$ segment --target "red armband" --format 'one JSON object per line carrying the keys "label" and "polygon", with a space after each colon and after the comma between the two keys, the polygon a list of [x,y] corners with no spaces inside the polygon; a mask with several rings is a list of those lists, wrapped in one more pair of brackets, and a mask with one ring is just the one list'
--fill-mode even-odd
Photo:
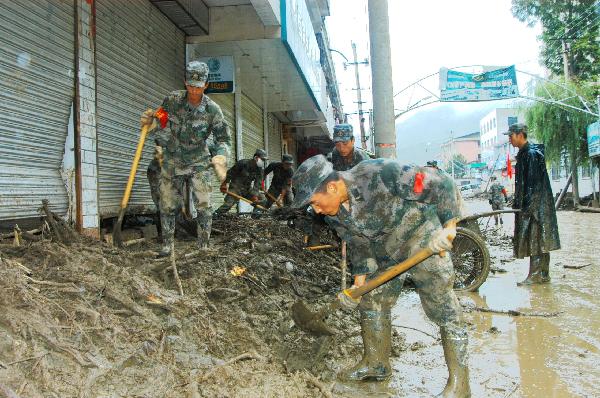
{"label": "red armband", "polygon": [[155,115],[158,119],[162,128],[164,129],[166,126],[169,116],[167,112],[165,111],[163,107],[159,107],[155,114]]}
{"label": "red armband", "polygon": [[502,194],[506,196],[507,194],[507,192],[505,188],[503,188],[501,192]]}
{"label": "red armband", "polygon": [[414,193],[422,193],[423,191],[423,181],[425,176],[423,173],[417,172],[415,175],[414,187],[413,188]]}

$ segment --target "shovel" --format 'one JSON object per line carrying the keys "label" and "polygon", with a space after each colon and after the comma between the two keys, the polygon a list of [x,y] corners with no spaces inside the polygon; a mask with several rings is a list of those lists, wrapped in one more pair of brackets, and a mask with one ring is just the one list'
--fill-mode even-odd
{"label": "shovel", "polygon": [[[316,336],[333,335],[334,331],[330,327],[325,324],[324,319],[329,315],[339,309],[341,305],[337,298],[315,313],[310,310],[302,300],[298,301],[292,305],[291,312],[292,319],[299,328]],[[405,272],[435,254],[432,250],[427,248],[419,251],[408,259],[385,270],[356,289],[346,289],[342,292],[353,299],[358,299],[358,298],[384,284],[399,275]],[[455,227],[458,220],[452,219],[446,225],[449,227]],[[442,255],[445,253],[438,253]]]}
{"label": "shovel", "polygon": [[280,202],[278,198],[275,198],[272,194],[267,191],[263,191],[264,194],[276,204],[279,208],[283,207],[282,203]]}
{"label": "shovel", "polygon": [[145,141],[149,127],[148,125],[144,125],[142,128],[136,151],[131,168],[125,191],[120,205],[120,209],[117,221],[113,228],[113,243],[119,247],[123,247],[123,243],[121,233],[122,224],[127,207],[139,162],[141,158]]}
{"label": "shovel", "polygon": [[235,193],[229,191],[225,191],[225,194],[229,195],[237,199],[245,202],[251,205],[252,206],[265,211],[269,211],[266,208],[259,204],[255,203],[252,201]]}

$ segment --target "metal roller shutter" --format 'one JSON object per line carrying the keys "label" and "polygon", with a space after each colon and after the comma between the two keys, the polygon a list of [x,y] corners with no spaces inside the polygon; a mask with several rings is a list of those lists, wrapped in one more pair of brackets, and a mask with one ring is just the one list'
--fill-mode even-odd
{"label": "metal roller shutter", "polygon": [[60,174],[74,92],[74,61],[75,57],[74,6],[73,1],[21,1],[0,1],[0,115],[0,215],[0,219],[27,218],[37,216],[42,199],[49,199],[52,210],[60,214],[65,214],[68,207],[68,194]]}
{"label": "metal roller shutter", "polygon": [[[97,117],[98,151],[99,207],[101,216],[111,216],[116,214],[125,188],[140,133],[139,119],[141,112],[148,108],[157,108],[170,91],[183,88],[185,61],[185,35],[154,6],[145,0],[97,0],[96,5]],[[136,176],[129,207],[131,212],[141,212],[154,208],[146,175],[146,169],[153,156],[153,137],[148,137]]]}
{"label": "metal roller shutter", "polygon": [[[236,160],[235,153],[236,155],[235,128],[235,107],[234,94],[209,94],[208,96],[221,107],[225,120],[229,128],[232,143],[230,156],[228,160],[228,167],[232,167]],[[213,189],[211,199],[213,209],[215,209],[223,203],[224,197],[219,189],[220,183],[215,175],[213,182]]]}
{"label": "metal roller shutter", "polygon": [[269,114],[268,119],[268,142],[269,150],[268,148],[269,158],[270,161],[280,161],[282,156],[281,133],[281,124],[277,118],[273,114]]}
{"label": "metal roller shutter", "polygon": [[264,148],[264,135],[262,109],[257,105],[246,95],[242,93],[242,113],[243,123],[242,127],[243,135],[242,139],[243,145],[243,154],[244,158],[251,158],[258,148]]}

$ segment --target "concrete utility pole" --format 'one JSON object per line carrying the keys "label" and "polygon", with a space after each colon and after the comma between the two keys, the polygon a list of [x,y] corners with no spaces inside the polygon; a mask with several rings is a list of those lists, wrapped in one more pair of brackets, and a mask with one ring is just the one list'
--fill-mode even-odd
{"label": "concrete utility pole", "polygon": [[375,153],[377,157],[390,158],[396,158],[396,139],[393,97],[391,55],[389,32],[388,0],[368,0],[369,26],[372,78],[373,108],[375,143]]}
{"label": "concrete utility pole", "polygon": [[353,58],[353,62],[349,64],[354,64],[355,72],[356,86],[357,96],[358,112],[360,127],[361,141],[361,145],[362,149],[367,149],[366,140],[366,135],[365,131],[363,111],[362,104],[362,92],[360,84],[359,69],[359,64],[364,64],[368,62],[358,62],[357,57],[356,44],[352,41]]}
{"label": "concrete utility pole", "polygon": [[451,142],[450,151],[451,151],[450,155],[450,159],[452,167],[452,178],[454,181],[455,177],[455,169],[454,150],[454,140],[453,131],[451,131]]}
{"label": "concrete utility pole", "polygon": [[[572,177],[572,181],[573,197],[574,207],[577,207],[579,203],[578,168],[577,159],[577,154],[575,149],[571,154]],[[570,70],[569,53],[569,48],[565,40],[563,38],[562,42],[563,68],[564,77],[566,82],[570,81]],[[561,203],[557,201],[557,208]],[[574,138],[575,142],[577,139],[577,135]]]}

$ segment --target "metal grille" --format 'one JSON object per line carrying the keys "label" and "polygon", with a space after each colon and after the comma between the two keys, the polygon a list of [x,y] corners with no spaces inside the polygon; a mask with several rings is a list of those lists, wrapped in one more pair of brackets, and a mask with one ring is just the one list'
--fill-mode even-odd
{"label": "metal grille", "polygon": [[74,92],[74,1],[30,1],[0,1],[0,115],[0,215],[0,219],[27,218],[37,216],[42,199],[49,199],[52,210],[60,214],[65,214],[68,206],[67,192],[60,173]]}
{"label": "metal grille", "polygon": [[[234,94],[210,94],[209,97],[220,106],[224,116],[224,118],[229,128],[232,143],[230,156],[228,159],[228,167],[231,167],[236,161],[235,122],[235,107]],[[219,189],[220,183],[215,176],[213,180],[213,189],[211,197],[211,202],[214,210],[224,202],[224,196]]]}
{"label": "metal grille", "polygon": [[[139,119],[142,112],[149,108],[156,109],[170,91],[184,88],[185,35],[154,6],[145,0],[97,0],[96,6],[97,117],[99,198],[100,216],[116,215],[125,188],[140,133]],[[140,212],[154,207],[145,171],[153,155],[153,137],[149,136],[147,140],[130,199],[130,211]]]}
{"label": "metal grille", "polygon": [[269,114],[268,119],[268,147],[269,161],[280,161],[282,156],[281,139],[281,124],[277,118],[273,114]]}
{"label": "metal grille", "polygon": [[243,135],[242,139],[243,143],[243,154],[244,158],[251,158],[258,148],[264,148],[263,121],[262,109],[257,105],[246,95],[242,93],[242,113],[243,123],[242,127]]}

